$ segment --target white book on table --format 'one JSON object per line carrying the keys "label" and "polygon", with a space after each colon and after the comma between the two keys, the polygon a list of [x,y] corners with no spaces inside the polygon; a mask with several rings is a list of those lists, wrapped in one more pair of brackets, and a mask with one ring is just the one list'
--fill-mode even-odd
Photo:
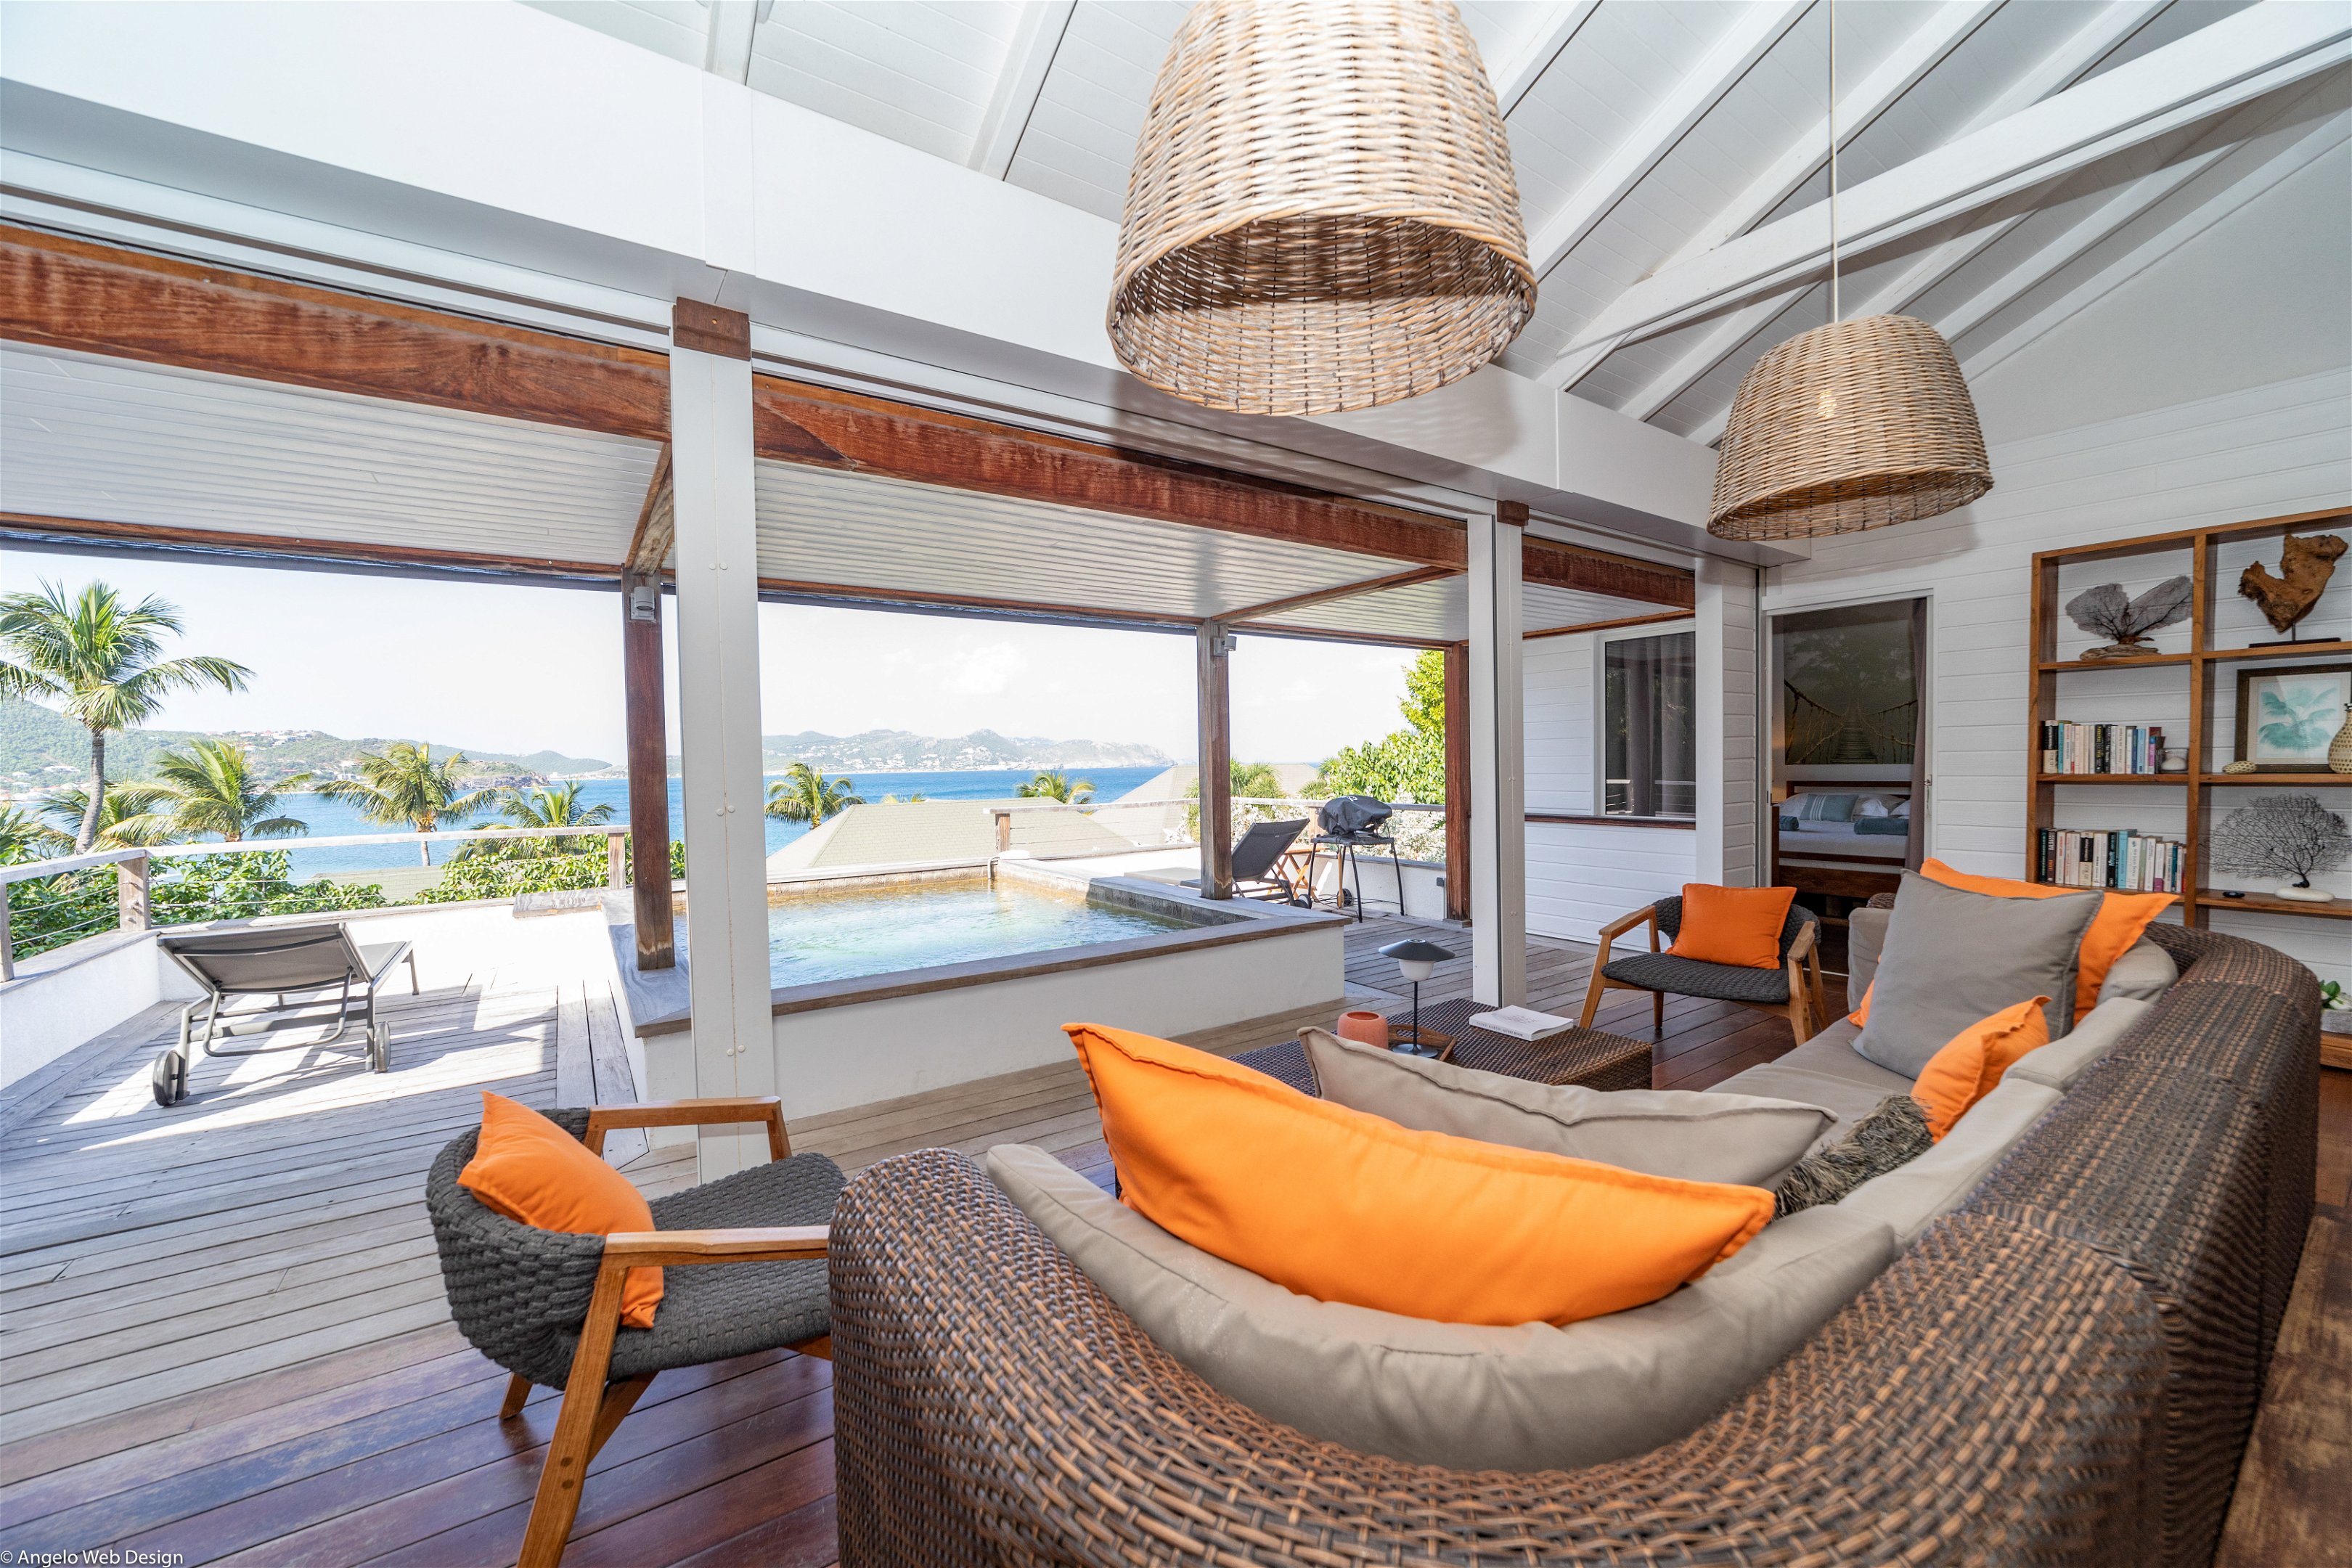
{"label": "white book on table", "polygon": [[1506,1035],[1526,1041],[1535,1041],[1573,1027],[1574,1019],[1542,1013],[1524,1006],[1514,1005],[1475,1015],[1468,1019],[1470,1026]]}

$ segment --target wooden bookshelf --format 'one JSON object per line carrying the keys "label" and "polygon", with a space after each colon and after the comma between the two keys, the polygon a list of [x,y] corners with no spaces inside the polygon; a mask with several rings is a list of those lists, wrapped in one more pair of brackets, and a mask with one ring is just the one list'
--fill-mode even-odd
{"label": "wooden bookshelf", "polygon": [[[2232,908],[2334,920],[2352,919],[2352,898],[2313,905],[2252,892],[2232,899],[2205,886],[2204,841],[2210,833],[2215,790],[2253,787],[2296,788],[2352,784],[2352,775],[2315,773],[2226,774],[2210,771],[2213,682],[2230,664],[2251,659],[2287,659],[2352,653],[2352,639],[2326,639],[2263,647],[2213,647],[2218,554],[2223,544],[2352,525],[2352,509],[2340,508],[2038,552],[2033,558],[2029,591],[2029,803],[2024,847],[2029,876],[2038,875],[2041,832],[2053,827],[2059,786],[2084,784],[2168,785],[2183,791],[2184,883],[2192,891],[2183,899],[2183,920],[2201,927],[2210,910]],[[2191,770],[2176,774],[2065,774],[2042,772],[2040,724],[2058,719],[2058,683],[2061,673],[2140,669],[2151,667],[2179,667],[2188,678],[2189,719],[2182,743],[2188,749]],[[2062,659],[2058,656],[2062,567],[2187,552],[2192,590],[2188,647],[2185,650],[2110,660]]]}

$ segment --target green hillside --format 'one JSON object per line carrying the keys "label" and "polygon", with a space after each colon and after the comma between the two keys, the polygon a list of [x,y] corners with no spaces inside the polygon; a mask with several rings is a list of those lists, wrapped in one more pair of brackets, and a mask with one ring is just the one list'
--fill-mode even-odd
{"label": "green hillside", "polygon": [[[142,729],[109,737],[109,777],[121,781],[145,776],[156,753],[204,739],[237,739],[247,743],[266,777],[306,772],[325,774],[349,773],[348,761],[362,751],[379,752],[397,737],[341,738],[315,731],[214,732]],[[16,789],[79,783],[87,774],[89,746],[83,729],[48,708],[19,700],[0,699],[0,788]],[[431,743],[436,753],[456,750],[490,772],[564,774],[596,773],[611,765],[599,759],[572,757],[550,750],[523,754],[481,752],[436,741]]]}

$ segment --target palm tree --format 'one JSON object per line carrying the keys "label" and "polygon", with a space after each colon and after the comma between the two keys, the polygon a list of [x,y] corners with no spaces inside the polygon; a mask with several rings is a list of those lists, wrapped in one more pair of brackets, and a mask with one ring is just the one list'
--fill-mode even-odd
{"label": "palm tree", "polygon": [[[150,847],[173,841],[172,824],[158,809],[165,797],[155,786],[141,784],[126,784],[107,791],[99,805],[95,828],[89,828],[89,793],[78,787],[52,791],[40,800],[39,813],[62,827],[37,828],[49,852],[59,854]],[[86,845],[78,835],[86,828],[91,835]]]}
{"label": "palm tree", "polygon": [[82,725],[90,736],[91,780],[75,843],[76,852],[88,853],[99,835],[106,797],[105,736],[152,720],[171,692],[213,685],[233,691],[243,689],[249,669],[233,661],[204,655],[163,660],[160,636],[184,630],[177,608],[155,595],[129,606],[115,590],[100,583],[89,584],[70,601],[61,586],[44,583],[39,590],[0,595],[0,643],[15,659],[0,658],[0,695],[59,700],[66,715]]}
{"label": "palm tree", "polygon": [[44,827],[16,806],[0,806],[0,865],[12,864],[33,858],[46,849],[47,840],[55,837],[52,830]]}
{"label": "palm tree", "polygon": [[[581,804],[577,780],[529,790],[507,789],[499,809],[509,822],[521,828],[547,828],[598,825],[610,821],[614,810],[609,802],[590,806]],[[579,839],[526,839],[498,847],[507,858],[530,858],[581,852]],[[488,850],[492,841],[478,841],[468,847],[479,851]]]}
{"label": "palm tree", "polygon": [[1061,771],[1041,771],[1028,783],[1016,787],[1016,796],[1024,798],[1050,799],[1071,805],[1083,804],[1091,797],[1096,786],[1089,780],[1070,781]]}
{"label": "palm tree", "polygon": [[275,814],[281,796],[310,782],[310,774],[300,773],[275,782],[265,782],[254,773],[249,752],[243,743],[231,740],[202,740],[193,742],[184,752],[163,752],[152,764],[156,794],[170,805],[170,826],[175,833],[190,837],[216,833],[225,842],[236,843],[247,837],[284,837],[307,832],[307,824],[299,818]]}
{"label": "palm tree", "polygon": [[831,781],[804,763],[791,763],[783,778],[769,784],[764,814],[785,820],[806,822],[813,827],[848,806],[865,805],[863,798],[853,793],[854,781],[845,776]]}
{"label": "palm tree", "polygon": [[[388,826],[413,826],[419,834],[435,832],[445,816],[455,823],[487,808],[499,792],[488,788],[460,794],[457,769],[465,761],[462,752],[450,752],[436,760],[429,747],[394,741],[382,753],[363,752],[356,759],[360,780],[329,780],[318,786],[320,795],[352,803],[365,820]],[[430,867],[429,845],[420,843],[421,864]]]}

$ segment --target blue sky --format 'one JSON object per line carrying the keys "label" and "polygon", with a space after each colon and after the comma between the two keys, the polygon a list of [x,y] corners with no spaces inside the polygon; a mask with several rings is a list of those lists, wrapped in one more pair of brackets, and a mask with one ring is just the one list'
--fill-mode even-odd
{"label": "blue sky", "polygon": [[[0,589],[103,580],[130,595],[159,594],[180,606],[189,631],[180,649],[234,658],[256,671],[247,692],[193,694],[174,700],[162,724],[194,730],[313,728],[341,735],[415,734],[485,751],[556,751],[617,761],[621,753],[619,608],[615,594],[272,570],[137,558],[0,551]],[[1182,759],[1193,754],[1193,643],[1182,637],[771,605],[761,611],[763,731],[848,732],[877,727],[950,735],[972,730],[1150,743]],[[1251,760],[1308,762],[1395,728],[1408,651],[1245,637],[1233,662],[1234,752]]]}

